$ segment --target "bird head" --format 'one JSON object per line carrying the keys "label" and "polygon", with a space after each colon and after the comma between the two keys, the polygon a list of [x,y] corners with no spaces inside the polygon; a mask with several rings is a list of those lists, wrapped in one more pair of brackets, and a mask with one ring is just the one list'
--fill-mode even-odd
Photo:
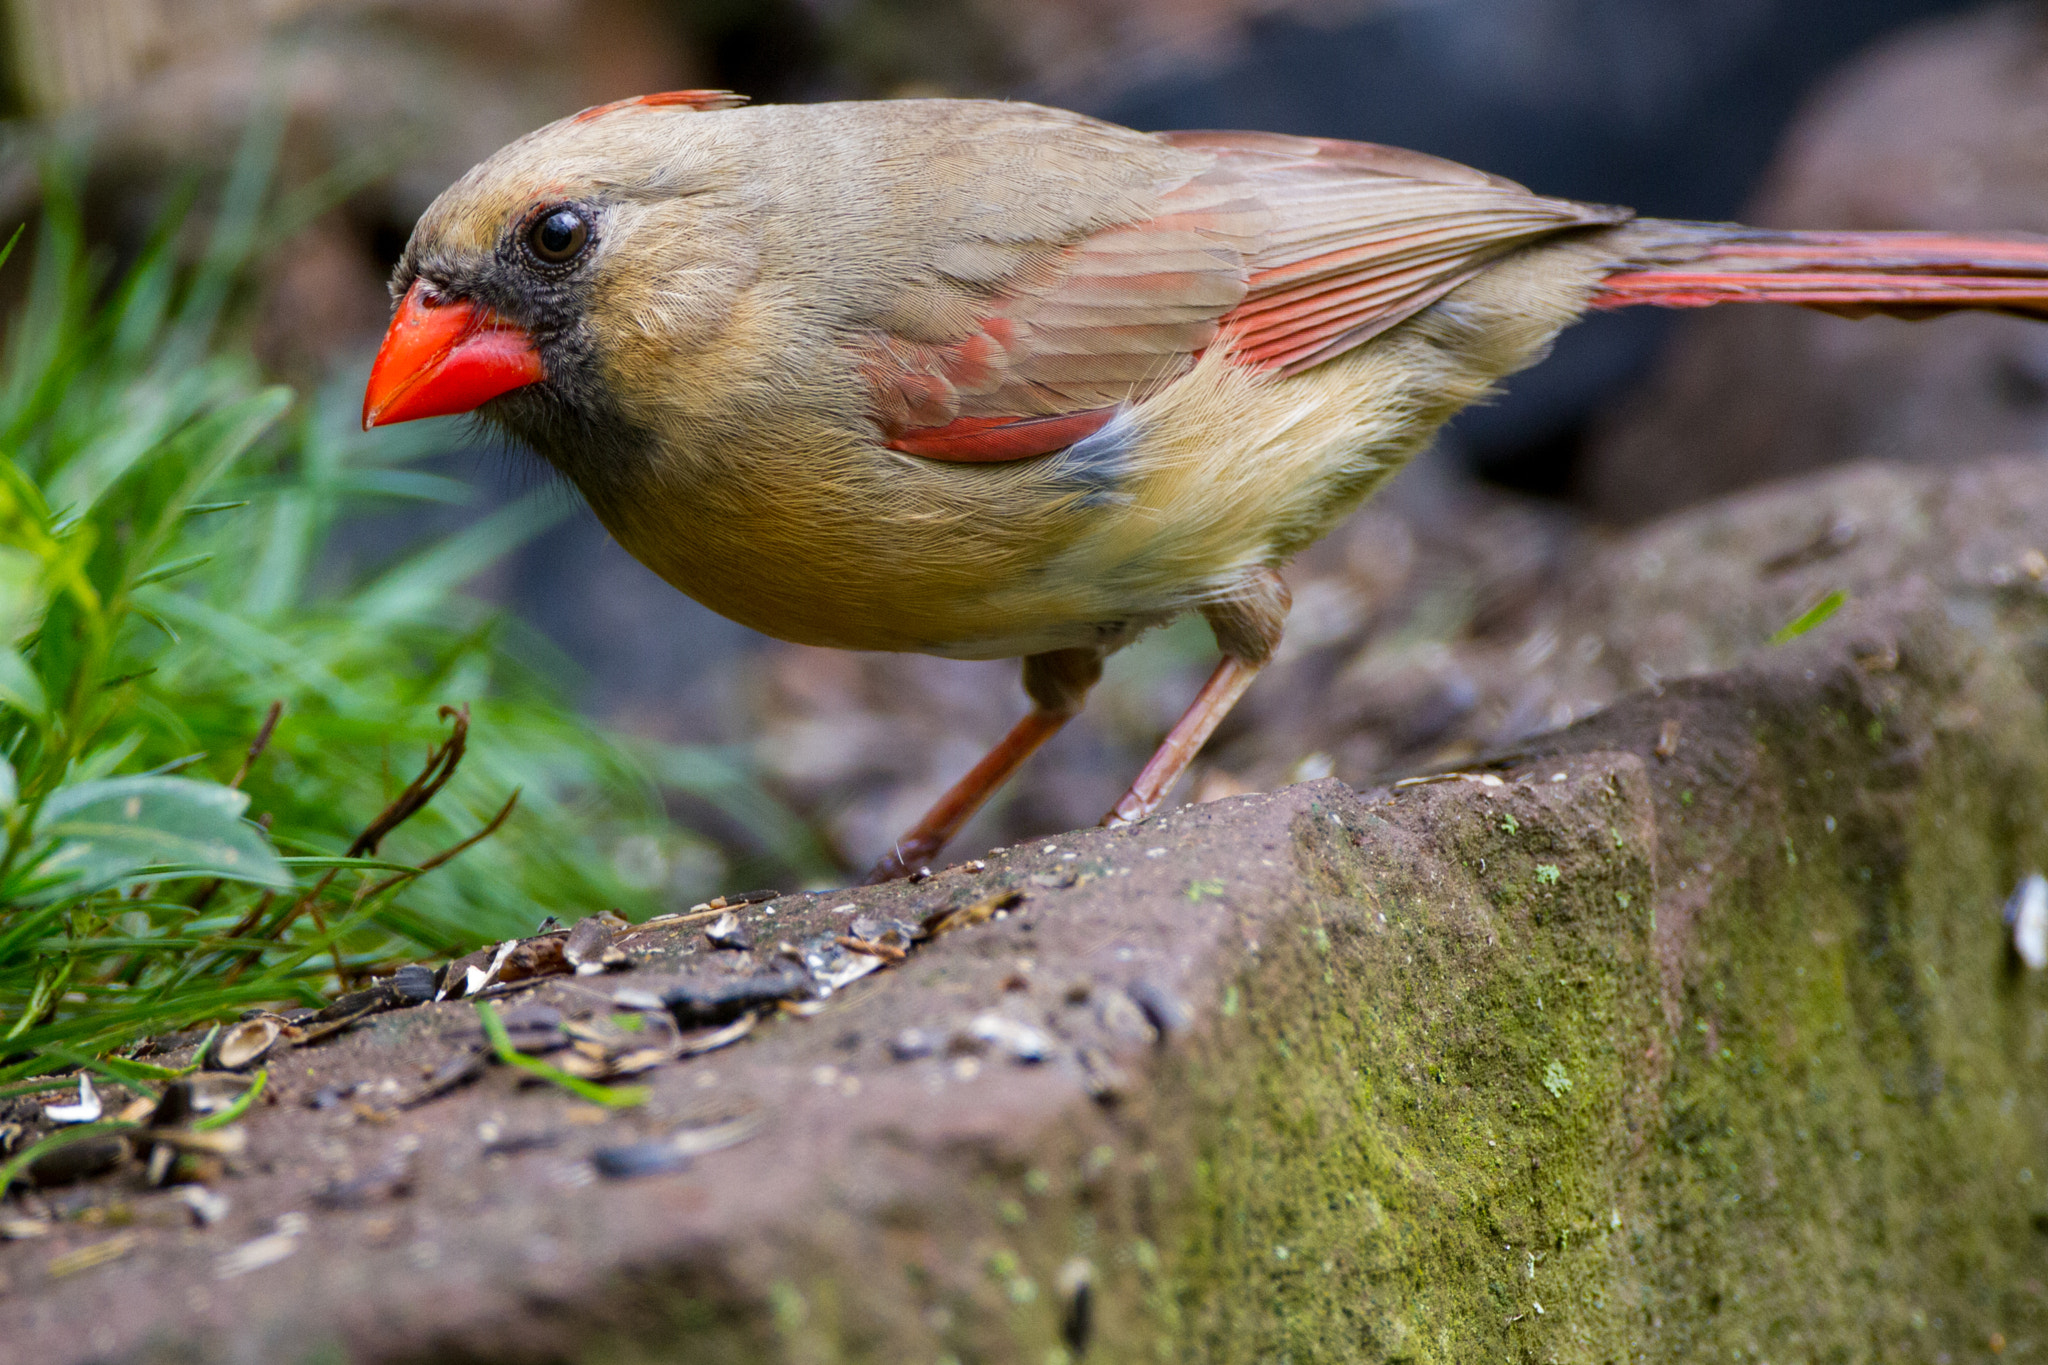
{"label": "bird head", "polygon": [[620,365],[632,366],[636,344],[674,358],[710,344],[751,276],[740,181],[728,152],[730,139],[707,131],[701,113],[743,103],[725,92],[690,91],[648,96],[584,111],[523,137],[476,166],[436,199],[417,224],[392,278],[395,312],[371,371],[363,409],[364,428],[438,415],[477,412],[554,456],[565,425],[585,430],[618,410]]}

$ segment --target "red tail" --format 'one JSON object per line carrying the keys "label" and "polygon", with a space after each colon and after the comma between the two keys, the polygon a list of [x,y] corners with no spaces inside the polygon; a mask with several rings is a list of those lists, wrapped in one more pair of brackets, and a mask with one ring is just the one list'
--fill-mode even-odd
{"label": "red tail", "polygon": [[1588,306],[1597,310],[1644,304],[1671,307],[1698,307],[1729,302],[1778,302],[1858,315],[1876,312],[1911,317],[1964,309],[1987,309],[2048,318],[2048,240],[2021,234],[1979,236],[1940,232],[1798,232],[1686,226],[1680,236],[1705,243],[1697,256],[1619,270],[1607,278]]}

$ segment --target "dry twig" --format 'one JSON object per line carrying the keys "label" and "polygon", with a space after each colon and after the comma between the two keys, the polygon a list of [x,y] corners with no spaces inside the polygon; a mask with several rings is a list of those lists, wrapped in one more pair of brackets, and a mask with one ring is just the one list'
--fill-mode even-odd
{"label": "dry twig", "polygon": [[465,753],[469,720],[468,706],[457,707],[442,706],[438,715],[455,723],[448,740],[431,750],[421,773],[363,831],[350,846],[346,856],[352,858],[374,855],[384,838],[427,805],[452,776]]}
{"label": "dry twig", "polygon": [[[449,739],[431,749],[420,773],[363,830],[350,845],[347,858],[373,857],[384,839],[427,806],[452,777],[466,751],[469,713],[466,706],[439,708],[439,717],[454,722]],[[365,883],[351,900],[351,908],[401,882],[438,867],[496,831],[510,815],[520,795],[517,790],[482,829],[412,868],[374,883]],[[331,868],[263,931],[262,937],[278,940],[302,914],[310,915],[323,935],[327,926],[317,903],[345,868]],[[236,936],[251,931],[273,899],[267,894],[237,928]],[[349,975],[338,944],[331,944],[337,977],[346,988]],[[252,951],[239,960],[226,978],[232,983],[260,954]]]}

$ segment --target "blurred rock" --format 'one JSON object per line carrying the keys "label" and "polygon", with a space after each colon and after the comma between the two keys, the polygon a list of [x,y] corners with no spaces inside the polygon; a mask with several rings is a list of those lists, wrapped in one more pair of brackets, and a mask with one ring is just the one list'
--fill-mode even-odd
{"label": "blurred rock", "polygon": [[[651,0],[52,0],[7,0],[13,92],[22,111],[59,133],[90,125],[96,234],[128,247],[147,232],[165,197],[184,176],[219,172],[251,126],[273,116],[285,123],[277,171],[285,192],[310,191],[310,206],[334,205],[265,263],[270,273],[256,309],[256,335],[267,361],[286,373],[308,378],[370,343],[388,310],[383,281],[416,216],[451,179],[513,137],[566,111],[618,96],[687,83],[691,63]],[[27,213],[36,189],[32,178],[16,175],[5,183],[7,213]]]}
{"label": "blurred rock", "polygon": [[[1028,0],[959,0],[958,5],[930,5],[932,11],[959,10],[952,26],[980,31],[1000,82],[1056,100],[1084,101],[1149,80],[1168,79],[1211,68],[1255,40],[1260,27],[1279,18],[1329,28],[1415,5],[1416,0]],[[859,33],[872,48],[876,35],[889,33],[888,17],[901,7],[886,0],[811,0],[820,12],[835,14],[839,31]],[[902,48],[893,54],[900,82],[931,88],[942,71],[933,69],[935,54],[920,27],[897,23]],[[954,85],[944,93],[983,93]]]}
{"label": "blurred rock", "polygon": [[[1957,457],[2048,448],[2048,326],[2013,317],[1963,316],[1913,322],[1881,318],[1851,320],[1794,309],[1729,307],[1686,318],[1658,375],[1619,412],[1588,455],[1585,493],[1597,513],[1622,522],[1657,515],[1731,489],[1859,458],[1951,463]],[[1910,31],[1875,50],[1822,88],[1791,133],[1748,220],[1781,227],[2048,231],[2048,7],[2030,3],[2001,5]]]}

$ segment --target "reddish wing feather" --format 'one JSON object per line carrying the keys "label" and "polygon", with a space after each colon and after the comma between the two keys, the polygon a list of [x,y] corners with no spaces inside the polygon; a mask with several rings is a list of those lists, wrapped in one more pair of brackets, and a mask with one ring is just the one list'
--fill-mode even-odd
{"label": "reddish wing feather", "polygon": [[1433,303],[1507,251],[1562,230],[1623,221],[1628,212],[1537,197],[1514,184],[1420,154],[1356,143],[1245,133],[1161,134],[1171,146],[1214,156],[1212,168],[1160,195],[1154,216],[1057,243],[1056,274],[995,298],[976,330],[955,340],[914,342],[885,332],[870,339],[858,356],[887,446],[948,461],[1005,461],[1049,454],[1100,427],[1121,403],[1138,400],[1186,372],[1204,349],[1228,334],[1235,361],[1261,370],[1290,375],[1353,348]]}
{"label": "reddish wing feather", "polygon": [[1154,217],[1081,236],[1035,258],[1036,274],[997,294],[973,331],[957,339],[933,343],[879,331],[858,348],[857,361],[873,395],[873,412],[889,448],[943,461],[990,462],[1030,458],[1062,449],[1106,423],[1119,405],[1178,377],[1216,337],[1221,317],[1247,291],[1247,255],[1261,240],[1267,216],[1234,176],[1202,174],[1161,194]]}
{"label": "reddish wing feather", "polygon": [[1505,253],[1560,231],[1626,221],[1629,210],[1538,197],[1515,183],[1419,153],[1369,144],[1255,133],[1164,134],[1178,145],[1214,150],[1255,177],[1277,221],[1272,238],[1257,259],[1247,299],[1223,321],[1240,362],[1284,375],[1298,372],[1351,349],[1429,306]]}
{"label": "reddish wing feather", "polygon": [[959,418],[945,425],[908,432],[885,443],[892,450],[949,462],[1004,462],[1046,454],[1067,447],[1100,429],[1115,416],[1115,407],[1058,416],[1009,420],[971,417]]}
{"label": "reddish wing feather", "polygon": [[748,97],[727,91],[703,89],[660,92],[622,99],[585,109],[572,117],[574,123],[584,123],[613,112],[635,107],[683,107],[708,111],[736,108],[748,102]]}

